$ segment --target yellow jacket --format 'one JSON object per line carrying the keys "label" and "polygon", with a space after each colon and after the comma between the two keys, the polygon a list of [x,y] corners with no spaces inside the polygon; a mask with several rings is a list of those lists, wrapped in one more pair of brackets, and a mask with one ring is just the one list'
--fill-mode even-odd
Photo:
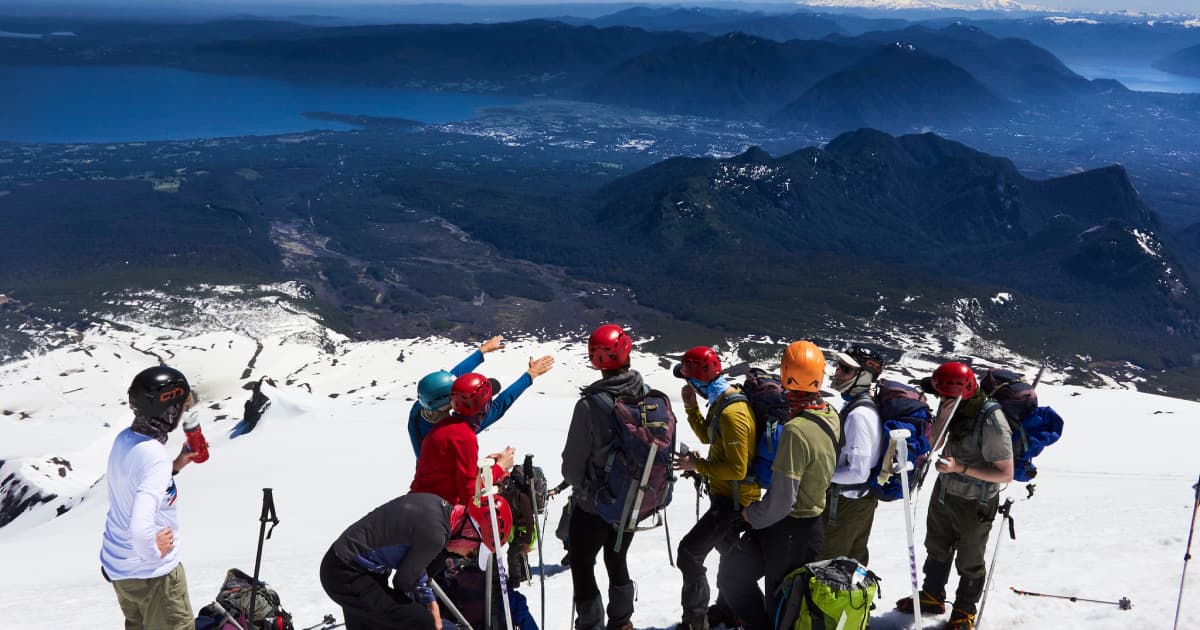
{"label": "yellow jacket", "polygon": [[[760,499],[761,491],[756,483],[744,480],[749,472],[757,441],[755,419],[748,403],[734,402],[723,409],[715,425],[695,407],[686,408],[689,423],[695,433],[703,443],[710,446],[707,458],[697,462],[696,471],[710,480],[710,491],[713,495],[733,497],[733,481],[739,481],[740,504],[744,506]],[[731,392],[727,391],[709,406],[710,411],[721,406],[722,399]]]}

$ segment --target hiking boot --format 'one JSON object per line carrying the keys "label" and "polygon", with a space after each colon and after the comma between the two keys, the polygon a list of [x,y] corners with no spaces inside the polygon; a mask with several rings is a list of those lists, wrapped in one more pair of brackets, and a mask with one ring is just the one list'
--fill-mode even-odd
{"label": "hiking boot", "polygon": [[951,617],[945,624],[941,626],[941,630],[973,630],[975,625],[976,614],[958,608],[954,608]]}
{"label": "hiking boot", "polygon": [[[939,615],[944,614],[946,609],[944,601],[929,593],[924,590],[920,591],[920,610],[923,615]],[[901,599],[896,602],[895,610],[910,615],[913,611],[912,597],[910,596]]]}
{"label": "hiking boot", "polygon": [[725,628],[731,630],[740,627],[740,621],[732,610],[727,605],[720,601],[709,606],[707,613],[707,621],[709,628]]}
{"label": "hiking boot", "polygon": [[710,630],[710,628],[707,617],[703,615],[696,617],[686,617],[676,626],[675,630]]}
{"label": "hiking boot", "polygon": [[633,624],[630,622],[626,622],[619,625],[615,625],[611,623],[607,626],[606,630],[633,630]]}

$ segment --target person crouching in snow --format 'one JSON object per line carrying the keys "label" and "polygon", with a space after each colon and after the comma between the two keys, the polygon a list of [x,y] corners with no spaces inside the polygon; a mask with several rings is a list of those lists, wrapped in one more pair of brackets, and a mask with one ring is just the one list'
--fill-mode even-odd
{"label": "person crouching in snow", "polygon": [[[504,348],[503,336],[496,336],[486,341],[474,352],[449,371],[439,371],[428,374],[418,382],[418,396],[410,411],[408,427],[409,436],[416,456],[420,457],[423,440],[439,422],[449,416],[451,389],[456,378],[472,371],[483,363],[486,354]],[[528,368],[514,383],[497,395],[475,429],[476,433],[483,431],[499,420],[518,397],[532,384],[533,380],[549,371],[553,365],[553,357],[546,355],[536,359],[530,358]]]}
{"label": "person crouching in snow", "polygon": [[[347,528],[329,548],[320,565],[320,581],[327,595],[342,608],[347,630],[389,630],[397,628],[416,630],[442,630],[441,612],[429,581],[444,568],[448,555],[469,556],[476,554],[480,540],[492,540],[491,520],[486,507],[479,509],[483,516],[472,518],[465,506],[453,506],[433,494],[415,493],[399,497],[377,508]],[[505,524],[511,525],[511,516],[497,504],[497,520],[501,525],[501,538],[506,537]]]}
{"label": "person crouching in snow", "polygon": [[[410,490],[415,493],[426,492],[434,494],[453,504],[464,505],[472,501],[475,496],[478,473],[479,448],[476,432],[480,419],[487,415],[495,391],[499,390],[499,382],[476,373],[467,373],[455,380],[451,392],[451,415],[439,422],[425,438]],[[503,452],[489,455],[496,462],[492,469],[494,483],[500,483],[514,464],[515,449],[508,447]]]}

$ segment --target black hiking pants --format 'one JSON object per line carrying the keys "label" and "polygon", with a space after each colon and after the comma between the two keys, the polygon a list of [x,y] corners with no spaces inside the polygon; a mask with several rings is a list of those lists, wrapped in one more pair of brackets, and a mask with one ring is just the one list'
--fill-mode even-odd
{"label": "black hiking pants", "polygon": [[625,600],[625,590],[628,590],[628,601],[610,601],[609,612],[610,618],[620,619],[632,613],[633,589],[627,563],[627,554],[632,542],[633,532],[626,532],[623,537],[620,552],[614,551],[617,535],[616,529],[597,515],[580,508],[577,504],[571,512],[569,528],[570,550],[570,565],[574,591],[574,599],[582,621],[587,603],[601,598],[595,575],[595,561],[602,549],[605,567],[608,573],[610,588],[610,599],[616,597]]}
{"label": "black hiking pants", "polygon": [[432,615],[427,607],[410,599],[404,594],[389,587],[386,576],[367,573],[342,561],[331,550],[323,558],[320,569],[320,578],[322,586],[329,597],[342,608],[347,630],[389,630],[400,628],[419,630],[434,630],[435,623]]}
{"label": "black hiking pants", "polygon": [[[718,574],[718,586],[721,596],[739,618],[745,630],[773,630],[775,617],[779,603],[778,589],[788,573],[816,559],[823,543],[821,517],[795,518],[788,516],[768,528],[748,531],[722,558]],[[766,595],[758,586],[758,580],[765,577]]]}
{"label": "black hiking pants", "polygon": [[739,536],[748,526],[731,497],[711,495],[709,508],[690,531],[681,539],[678,549],[678,567],[682,575],[683,583],[681,594],[681,604],[685,621],[692,621],[705,618],[711,597],[704,564],[706,558],[713,549],[723,556],[737,541]]}

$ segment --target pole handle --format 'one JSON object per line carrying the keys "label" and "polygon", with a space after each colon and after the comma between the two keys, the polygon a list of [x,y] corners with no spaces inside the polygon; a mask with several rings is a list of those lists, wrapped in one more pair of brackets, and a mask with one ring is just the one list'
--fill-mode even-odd
{"label": "pole handle", "polygon": [[273,488],[263,488],[263,494],[262,511],[259,519],[261,524],[272,523],[266,534],[265,539],[270,539],[275,527],[280,522],[277,516],[273,496]]}

